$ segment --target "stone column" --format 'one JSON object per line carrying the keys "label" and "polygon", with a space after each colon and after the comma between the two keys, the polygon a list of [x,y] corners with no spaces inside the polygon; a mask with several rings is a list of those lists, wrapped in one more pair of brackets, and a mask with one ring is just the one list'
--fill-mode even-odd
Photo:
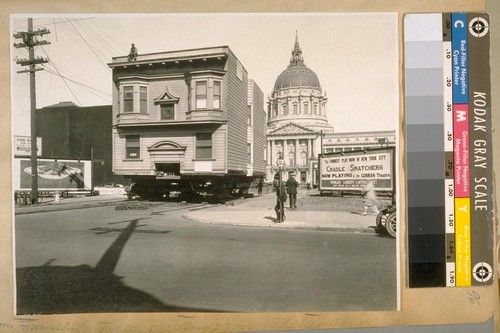
{"label": "stone column", "polygon": [[311,153],[312,153],[311,155],[314,159],[315,157],[315,139],[311,139]]}
{"label": "stone column", "polygon": [[267,146],[267,152],[266,157],[267,161],[267,165],[272,165],[272,161],[271,156],[272,156],[271,153],[272,155],[271,146],[271,140],[268,140],[266,144]]}
{"label": "stone column", "polygon": [[314,155],[312,155],[312,151],[311,147],[312,145],[311,142],[312,144],[312,139],[307,139],[307,163],[306,161],[307,165],[309,163],[309,159]]}
{"label": "stone column", "polygon": [[275,162],[276,148],[275,140],[271,140],[270,142],[271,148],[270,165],[273,166]]}
{"label": "stone column", "polygon": [[299,143],[299,139],[295,139],[295,165],[298,165],[299,159],[299,149],[300,151]]}
{"label": "stone column", "polygon": [[282,142],[282,158],[287,166],[289,165],[288,156],[288,143],[286,138],[284,138]]}

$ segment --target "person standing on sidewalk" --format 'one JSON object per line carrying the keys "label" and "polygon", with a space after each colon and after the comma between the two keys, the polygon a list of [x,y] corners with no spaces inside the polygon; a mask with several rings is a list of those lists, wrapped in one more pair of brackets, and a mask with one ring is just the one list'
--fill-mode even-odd
{"label": "person standing on sidewalk", "polygon": [[371,208],[374,212],[378,214],[379,210],[378,209],[378,199],[376,194],[374,182],[370,179],[364,188],[365,196],[363,203],[364,212],[360,215],[366,216],[369,208]]}
{"label": "person standing on sidewalk", "polygon": [[273,186],[275,190],[276,194],[276,204],[274,208],[277,218],[277,223],[282,222],[284,221],[286,217],[284,213],[284,204],[287,200],[287,196],[284,182],[280,181],[280,175],[277,173],[274,177]]}
{"label": "person standing on sidewalk", "polygon": [[297,200],[297,193],[298,183],[295,179],[295,175],[291,172],[288,179],[286,182],[286,190],[290,199],[290,209],[295,209],[298,207],[296,206]]}
{"label": "person standing on sidewalk", "polygon": [[258,190],[258,194],[259,196],[262,195],[263,183],[263,179],[261,179],[263,178],[259,179],[259,181],[257,185]]}

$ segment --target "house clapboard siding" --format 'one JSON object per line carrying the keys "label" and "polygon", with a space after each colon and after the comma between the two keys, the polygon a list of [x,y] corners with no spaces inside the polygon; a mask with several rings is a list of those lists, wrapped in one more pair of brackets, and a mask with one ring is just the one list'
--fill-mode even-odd
{"label": "house clapboard siding", "polygon": [[[246,172],[247,168],[247,138],[246,134],[247,130],[247,104],[248,74],[234,54],[230,51],[227,63],[228,73],[227,72],[228,84],[227,92],[228,96],[228,103],[227,107],[228,117],[228,144],[227,155],[229,172]],[[238,75],[238,69],[239,65],[241,75]]]}
{"label": "house clapboard siding", "polygon": [[253,134],[252,138],[253,146],[252,144],[253,157],[252,161],[254,174],[265,175],[266,169],[265,153],[266,143],[266,137],[264,133],[266,132],[266,115],[264,107],[264,94],[254,81],[252,85],[253,86],[252,117],[252,129]]}

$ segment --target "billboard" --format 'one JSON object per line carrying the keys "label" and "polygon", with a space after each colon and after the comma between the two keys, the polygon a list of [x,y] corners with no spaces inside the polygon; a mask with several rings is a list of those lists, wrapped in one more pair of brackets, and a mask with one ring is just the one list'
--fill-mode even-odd
{"label": "billboard", "polygon": [[376,191],[393,191],[395,174],[394,169],[394,148],[387,148],[385,149],[377,149],[327,154],[319,157],[319,189],[322,191],[360,191],[369,181],[373,181]]}
{"label": "billboard", "polygon": [[[37,159],[38,188],[40,191],[67,190],[90,190],[92,187],[92,164],[90,160],[74,160],[52,159]],[[14,190],[31,190],[31,181],[32,171],[30,159],[24,158],[15,158],[13,170],[13,184]]]}

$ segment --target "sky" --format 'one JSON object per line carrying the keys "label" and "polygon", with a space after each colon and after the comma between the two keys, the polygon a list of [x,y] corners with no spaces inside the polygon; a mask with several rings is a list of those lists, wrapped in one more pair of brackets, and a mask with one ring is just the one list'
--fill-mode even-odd
{"label": "sky", "polygon": [[[51,32],[38,39],[48,41],[51,45],[37,46],[35,56],[47,58],[49,62],[43,65],[44,70],[36,73],[36,106],[40,108],[70,100],[80,106],[111,105],[112,71],[107,65],[113,57],[127,55],[133,42],[141,54],[228,45],[266,96],[271,93],[277,76],[288,66],[297,33],[306,65],[316,73],[328,98],[327,113],[329,121],[336,132],[396,130],[399,104],[398,91],[397,17],[396,13],[362,13],[270,14],[260,13],[256,14],[169,14],[71,15],[67,14],[51,15],[11,15],[11,34],[27,30],[27,19],[32,16],[34,29],[45,28]],[[12,135],[30,135],[29,74],[16,72],[25,69],[16,63],[16,59],[28,58],[28,50],[11,47],[11,57]],[[12,38],[11,44],[19,41]]]}

